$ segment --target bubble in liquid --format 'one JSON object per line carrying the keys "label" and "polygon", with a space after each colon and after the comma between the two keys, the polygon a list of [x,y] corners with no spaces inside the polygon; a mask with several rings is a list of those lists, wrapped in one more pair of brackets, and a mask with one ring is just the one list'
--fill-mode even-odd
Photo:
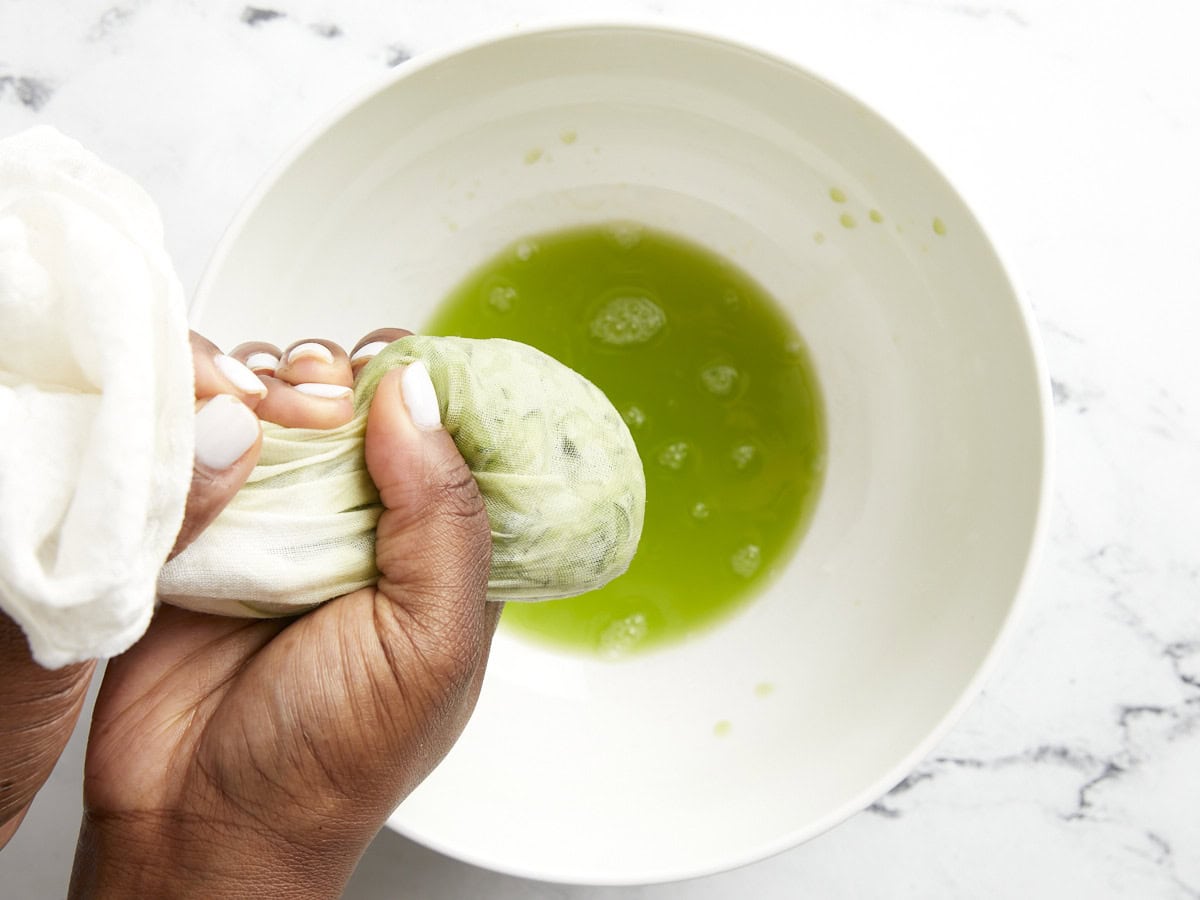
{"label": "bubble in liquid", "polygon": [[626,222],[618,222],[609,226],[608,233],[621,250],[630,250],[640,242],[644,233],[644,227],[638,223]]}
{"label": "bubble in liquid", "polygon": [[741,472],[750,471],[758,460],[759,454],[759,449],[753,444],[745,443],[737,445],[731,450],[730,457],[735,469]]}
{"label": "bubble in liquid", "polygon": [[630,346],[647,342],[660,332],[666,323],[666,315],[659,305],[645,295],[629,294],[614,297],[604,304],[590,322],[590,332],[592,337],[603,343],[615,346]]}
{"label": "bubble in liquid", "polygon": [[644,410],[636,404],[630,404],[622,413],[622,417],[627,426],[632,430],[636,430],[644,427],[647,421],[647,416]]}
{"label": "bubble in liquid", "polygon": [[648,631],[647,621],[643,613],[634,613],[612,622],[603,629],[598,642],[598,650],[602,656],[612,659],[626,655],[644,639]]}
{"label": "bubble in liquid", "polygon": [[488,307],[495,312],[503,314],[511,312],[517,297],[517,289],[510,285],[495,285],[488,291],[487,300]]}
{"label": "bubble in liquid", "polygon": [[537,243],[529,241],[520,241],[515,248],[515,253],[518,259],[523,262],[529,260],[538,249]]}
{"label": "bubble in liquid", "polygon": [[696,520],[700,521],[707,520],[711,514],[711,510],[707,503],[700,501],[693,504],[691,511],[691,516]]}
{"label": "bubble in liquid", "polygon": [[737,387],[740,374],[736,367],[726,364],[712,364],[702,369],[700,375],[701,381],[706,390],[719,397],[727,397],[732,395]]}
{"label": "bubble in liquid", "polygon": [[761,565],[761,550],[756,544],[748,544],[739,548],[730,558],[730,564],[734,573],[744,578],[750,578],[755,574]]}
{"label": "bubble in liquid", "polygon": [[667,445],[658,452],[657,459],[658,463],[665,468],[674,471],[681,471],[687,462],[691,447],[686,441],[677,441]]}

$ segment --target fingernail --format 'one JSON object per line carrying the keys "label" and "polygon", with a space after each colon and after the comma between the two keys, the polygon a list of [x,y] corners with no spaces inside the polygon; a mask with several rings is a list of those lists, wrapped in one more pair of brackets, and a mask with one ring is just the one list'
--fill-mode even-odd
{"label": "fingernail", "polygon": [[232,395],[222,394],[212,398],[195,413],[195,441],[194,456],[196,463],[214,470],[226,469],[245,453],[255,442],[259,434],[259,423],[256,415],[237,398]]}
{"label": "fingernail", "polygon": [[288,363],[292,364],[303,358],[313,358],[329,364],[333,363],[334,359],[332,351],[324,345],[314,342],[306,342],[298,345],[289,350],[287,356]]}
{"label": "fingernail", "polygon": [[267,388],[263,383],[246,365],[231,357],[219,353],[213,359],[215,366],[225,378],[242,391],[260,396],[266,396]]}
{"label": "fingernail", "polygon": [[409,365],[402,374],[400,386],[403,399],[414,425],[423,430],[435,430],[441,427],[440,407],[435,389],[424,363],[418,360]]}
{"label": "fingernail", "polygon": [[273,374],[279,365],[280,359],[271,354],[264,351],[260,351],[251,354],[247,359],[245,365],[253,371],[262,370],[266,370]]}
{"label": "fingernail", "polygon": [[351,393],[351,388],[339,385],[320,383],[302,383],[292,386],[298,391],[307,395],[318,397],[335,399],[345,397]]}
{"label": "fingernail", "polygon": [[352,362],[375,356],[389,344],[383,341],[376,341],[367,344],[355,351],[351,358]]}

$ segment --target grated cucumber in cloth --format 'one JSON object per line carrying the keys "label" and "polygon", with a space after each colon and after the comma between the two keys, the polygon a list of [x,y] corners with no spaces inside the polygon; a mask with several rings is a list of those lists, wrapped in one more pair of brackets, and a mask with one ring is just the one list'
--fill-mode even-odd
{"label": "grated cucumber in cloth", "polygon": [[161,571],[157,590],[164,601],[199,611],[238,616],[291,616],[378,580],[374,559],[374,528],[383,508],[366,468],[363,447],[368,409],[379,381],[389,369],[421,359],[425,364],[438,394],[443,422],[479,484],[491,527],[493,554],[488,590],[489,600],[530,601],[567,597],[599,588],[626,570],[636,550],[644,521],[645,485],[641,462],[627,426],[602,392],[583,377],[537,349],[513,341],[410,335],[390,344],[365,367],[355,387],[355,419],[340,428],[325,430],[286,428],[265,422],[261,459],[245,485],[210,527]]}

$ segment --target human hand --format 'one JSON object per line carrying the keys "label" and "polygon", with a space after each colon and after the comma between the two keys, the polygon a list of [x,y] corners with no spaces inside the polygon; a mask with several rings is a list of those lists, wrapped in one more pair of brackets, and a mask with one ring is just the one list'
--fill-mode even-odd
{"label": "human hand", "polygon": [[[34,661],[19,625],[0,611],[0,774],[0,849],[15,833],[33,798],[49,776],[76,724],[95,666],[94,660],[53,670],[44,669]],[[241,364],[222,356],[217,347],[193,331],[191,341],[195,379],[197,451],[185,519],[173,554],[178,552],[211,522],[243,483],[257,460],[261,434],[259,421],[252,411],[268,393],[265,385]]]}
{"label": "human hand", "polygon": [[[390,374],[380,383],[368,419],[366,461],[385,507],[376,532],[378,586],[347,594],[295,620],[237,620],[162,607],[139,644],[109,664],[95,708],[85,771],[85,812],[72,887],[73,894],[244,896],[258,887],[273,896],[337,896],[364,849],[397,803],[433,768],[460,733],[477,697],[500,605],[484,602],[491,546],[486,514],[474,480],[448,434],[439,426],[432,387],[416,365]],[[353,363],[338,346],[320,341],[329,354],[287,355],[273,373],[255,363],[282,355],[268,345],[244,345],[233,353],[261,373],[271,391],[258,405],[259,415],[286,424],[329,428],[351,418],[349,396],[322,398],[327,419],[313,426],[293,385],[312,382],[348,387],[364,359],[357,350]],[[389,329],[364,337],[358,348],[389,342],[404,333]]]}

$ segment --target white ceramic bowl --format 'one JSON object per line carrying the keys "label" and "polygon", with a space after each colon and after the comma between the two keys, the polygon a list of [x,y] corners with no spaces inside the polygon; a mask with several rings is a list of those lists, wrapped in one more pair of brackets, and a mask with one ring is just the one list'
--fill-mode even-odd
{"label": "white ceramic bowl", "polygon": [[790,313],[808,342],[824,392],[828,422],[828,475],[809,532],[782,575],[733,619],[689,642],[619,663],[557,653],[500,632],[477,712],[452,754],[393,815],[390,826],[448,854],[497,870],[564,883],[643,883],[700,875],[752,861],[814,836],[872,801],[903,777],[950,725],[974,691],[1012,614],[1041,526],[1047,454],[1046,381],[1027,314],[975,218],[933,165],[881,118],[834,87],[785,61],[710,37],[649,27],[589,26],[519,33],[408,63],[386,84],[336,114],[270,177],[225,238],[196,299],[196,327],[226,346],[251,337],[287,341],[316,333],[349,342],[381,323],[418,328],[447,289],[494,252],[522,235],[582,223],[628,218],[683,235],[729,257],[759,280]]}

